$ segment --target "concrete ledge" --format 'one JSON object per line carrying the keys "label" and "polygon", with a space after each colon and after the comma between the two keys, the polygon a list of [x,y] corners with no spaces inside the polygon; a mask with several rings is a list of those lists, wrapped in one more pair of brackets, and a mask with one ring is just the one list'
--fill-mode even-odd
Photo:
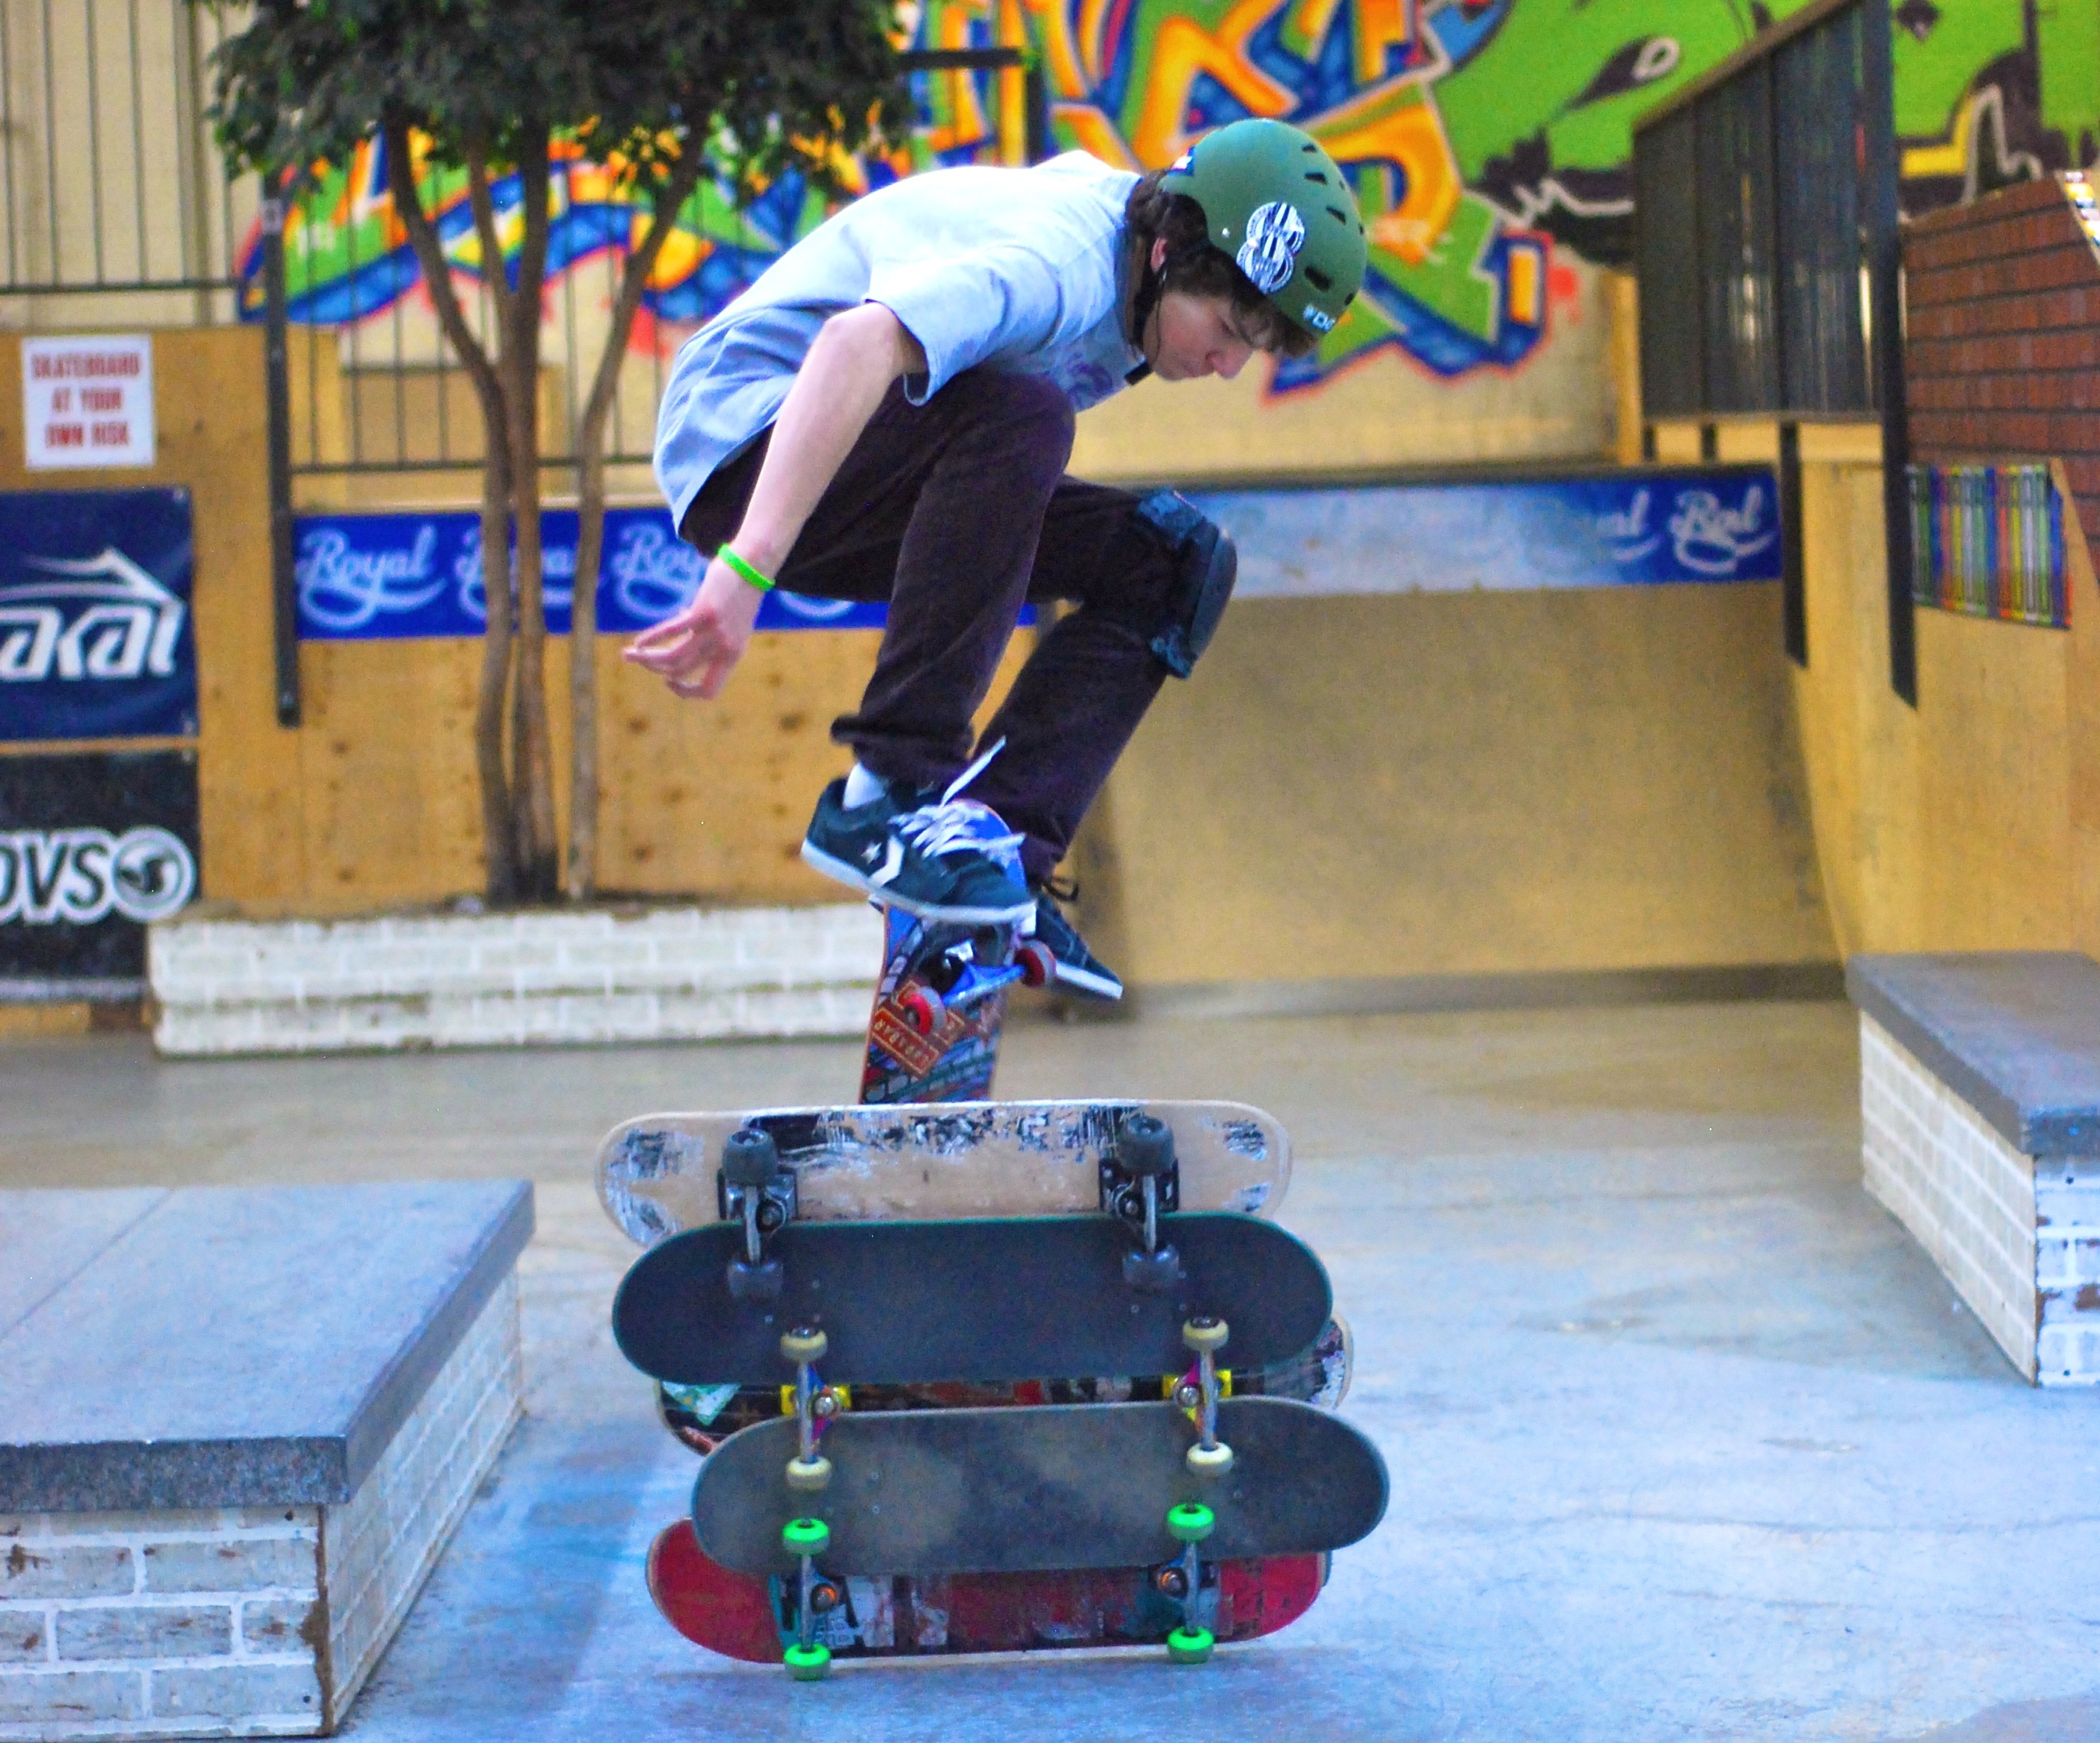
{"label": "concrete ledge", "polygon": [[2100,971],[2085,957],[2049,953],[2004,953],[1982,957],[1855,958],[1851,981],[1860,1006],[1864,1183],[1923,1247],[2025,1378],[2043,1385],[2100,1384],[2100,1160],[2092,1153],[2096,1105],[2088,1093],[2100,1060]]}
{"label": "concrete ledge", "polygon": [[518,1415],[523,1393],[515,1260],[532,1226],[529,1186],[503,1183],[349,1188],[0,1194],[0,1741],[311,1734],[333,1731],[400,1622]]}
{"label": "concrete ledge", "polygon": [[150,931],[148,974],[159,1010],[155,1041],[164,1054],[193,1056],[854,1034],[864,1029],[880,954],[880,923],[863,904],[802,909],[646,908],[412,916],[329,922],[176,919]]}
{"label": "concrete ledge", "polygon": [[2027,1156],[2100,1156],[2100,965],[2076,953],[2012,953],[1854,957],[1846,966],[1846,984],[1852,1001],[1966,1103],[2017,1151]]}
{"label": "concrete ledge", "polygon": [[512,1270],[532,1229],[531,1187],[522,1182],[461,1182],[328,1188],[200,1188],[140,1194],[0,1193],[0,1272],[24,1279],[0,1297],[16,1315],[0,1335],[0,1513],[339,1503],[349,1499],[472,1322]]}

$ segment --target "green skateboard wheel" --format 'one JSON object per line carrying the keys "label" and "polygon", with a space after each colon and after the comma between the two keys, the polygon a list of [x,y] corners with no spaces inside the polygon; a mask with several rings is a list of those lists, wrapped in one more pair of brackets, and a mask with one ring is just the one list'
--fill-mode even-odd
{"label": "green skateboard wheel", "polygon": [[[805,1648],[797,1644],[787,1646],[783,1662],[792,1678],[800,1681],[822,1680],[827,1674],[832,1657],[830,1648],[820,1644]],[[1206,1634],[1204,1651],[1207,1653],[1209,1636]]]}
{"label": "green skateboard wheel", "polygon": [[1176,1664],[1198,1665],[1206,1662],[1211,1657],[1215,1643],[1214,1635],[1206,1629],[1176,1628],[1169,1634],[1167,1644],[1170,1660]]}
{"label": "green skateboard wheel", "polygon": [[1169,1511],[1167,1519],[1167,1529],[1176,1541],[1185,1543],[1201,1542],[1211,1534],[1215,1525],[1215,1515],[1210,1508],[1198,1503],[1180,1503]]}
{"label": "green skateboard wheel", "polygon": [[812,1556],[823,1554],[830,1546],[829,1527],[821,1520],[806,1517],[790,1520],[783,1529],[782,1538],[783,1546],[789,1554],[799,1556]]}

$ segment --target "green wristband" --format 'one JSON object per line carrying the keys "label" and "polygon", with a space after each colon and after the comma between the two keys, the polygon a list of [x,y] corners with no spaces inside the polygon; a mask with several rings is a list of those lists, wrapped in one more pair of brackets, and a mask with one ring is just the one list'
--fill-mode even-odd
{"label": "green wristband", "polygon": [[743,579],[762,593],[772,591],[776,584],[726,545],[717,549],[717,557],[726,563]]}

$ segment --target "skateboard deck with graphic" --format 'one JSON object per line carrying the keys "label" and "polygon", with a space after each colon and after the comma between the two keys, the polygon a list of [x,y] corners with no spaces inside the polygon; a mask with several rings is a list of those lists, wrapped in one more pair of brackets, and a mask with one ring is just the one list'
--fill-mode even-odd
{"label": "skateboard deck with graphic", "polygon": [[1008,991],[1015,983],[1043,988],[1054,975],[1054,962],[1044,946],[1009,926],[970,927],[926,921],[876,901],[884,919],[884,957],[871,1013],[862,1067],[861,1102],[871,1105],[986,1099],[991,1093]]}
{"label": "skateboard deck with graphic", "polygon": [[721,1221],[671,1237],[642,1255],[620,1287],[612,1312],[615,1340],[629,1362],[658,1380],[689,1386],[792,1381],[797,1370],[780,1350],[783,1331],[805,1327],[824,1334],[823,1380],[829,1384],[1012,1381],[1055,1375],[1169,1375],[1186,1366],[1184,1324],[1201,1315],[1226,1322],[1232,1362],[1245,1368],[1285,1362],[1310,1350],[1328,1323],[1333,1301],[1324,1268],[1298,1239],[1272,1223],[1224,1212],[1157,1215],[1149,1254],[1141,1232],[1114,1215],[874,1222],[787,1222],[760,1241],[755,1265],[743,1222]]}
{"label": "skateboard deck with graphic", "polygon": [[[908,1574],[845,1578],[841,1602],[826,1613],[814,1635],[838,1658],[880,1658],[1162,1644],[1181,1621],[1181,1606],[1161,1591],[1148,1569],[1132,1568],[1009,1574]],[[688,1640],[718,1653],[747,1662],[777,1664],[796,1635],[796,1585],[792,1581],[731,1571],[711,1560],[699,1548],[690,1519],[680,1519],[659,1534],[648,1554],[647,1574],[651,1594],[661,1613]],[[1325,1582],[1326,1557],[1305,1555],[1219,1565],[1211,1613],[1215,1638],[1229,1644],[1273,1633],[1306,1613]]]}
{"label": "skateboard deck with graphic", "polygon": [[724,1147],[733,1133],[752,1128],[774,1138],[782,1165],[795,1177],[797,1217],[807,1221],[1034,1215],[1098,1212],[1131,1184],[1117,1164],[1118,1136],[1134,1114],[1161,1119],[1172,1132],[1176,1160],[1171,1179],[1162,1179],[1162,1208],[1272,1213],[1287,1190],[1292,1162],[1288,1137],[1272,1116],[1233,1102],[1089,1100],[951,1103],[922,1106],[847,1106],[648,1115],[618,1125],[601,1144],[595,1170],[600,1199],[611,1220],[641,1245],[723,1218],[727,1209],[719,1182]]}
{"label": "skateboard deck with graphic", "polygon": [[[934,1382],[862,1384],[844,1389],[839,1401],[855,1411],[1138,1402],[1191,1396],[1198,1375],[1186,1369],[1178,1375],[992,1382]],[[792,1389],[771,1384],[703,1386],[659,1382],[656,1389],[660,1418],[687,1450],[705,1457],[732,1433],[792,1412]],[[1255,1367],[1225,1366],[1222,1371],[1226,1397],[1279,1396],[1337,1411],[1347,1396],[1353,1356],[1348,1327],[1339,1315],[1330,1318],[1310,1349],[1286,1361]]]}

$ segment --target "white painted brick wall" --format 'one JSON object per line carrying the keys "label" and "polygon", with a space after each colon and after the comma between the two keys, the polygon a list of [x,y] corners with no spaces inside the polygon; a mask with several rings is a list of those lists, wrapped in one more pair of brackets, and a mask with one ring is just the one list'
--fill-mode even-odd
{"label": "white painted brick wall", "polygon": [[864,905],[805,909],[606,910],[413,917],[332,922],[176,920],[151,929],[148,975],[160,1010],[155,1037],[161,1052],[184,1055],[856,1034],[864,1029],[880,952],[880,921]]}
{"label": "white painted brick wall", "polygon": [[515,1274],[484,1308],[347,1506],[0,1516],[0,1740],[315,1735],[334,1727],[399,1622],[518,1414],[522,1393]]}
{"label": "white painted brick wall", "polygon": [[1908,1228],[2023,1375],[2041,1384],[2100,1384],[2100,1162],[2030,1158],[2018,1151],[1877,1023],[1863,1013],[1860,1019],[1864,1186]]}
{"label": "white painted brick wall", "polygon": [[2036,1284],[2040,1305],[2036,1362],[2042,1384],[2100,1383],[2100,1160],[2052,1158],[2037,1160],[2035,1173],[2036,1214]]}

